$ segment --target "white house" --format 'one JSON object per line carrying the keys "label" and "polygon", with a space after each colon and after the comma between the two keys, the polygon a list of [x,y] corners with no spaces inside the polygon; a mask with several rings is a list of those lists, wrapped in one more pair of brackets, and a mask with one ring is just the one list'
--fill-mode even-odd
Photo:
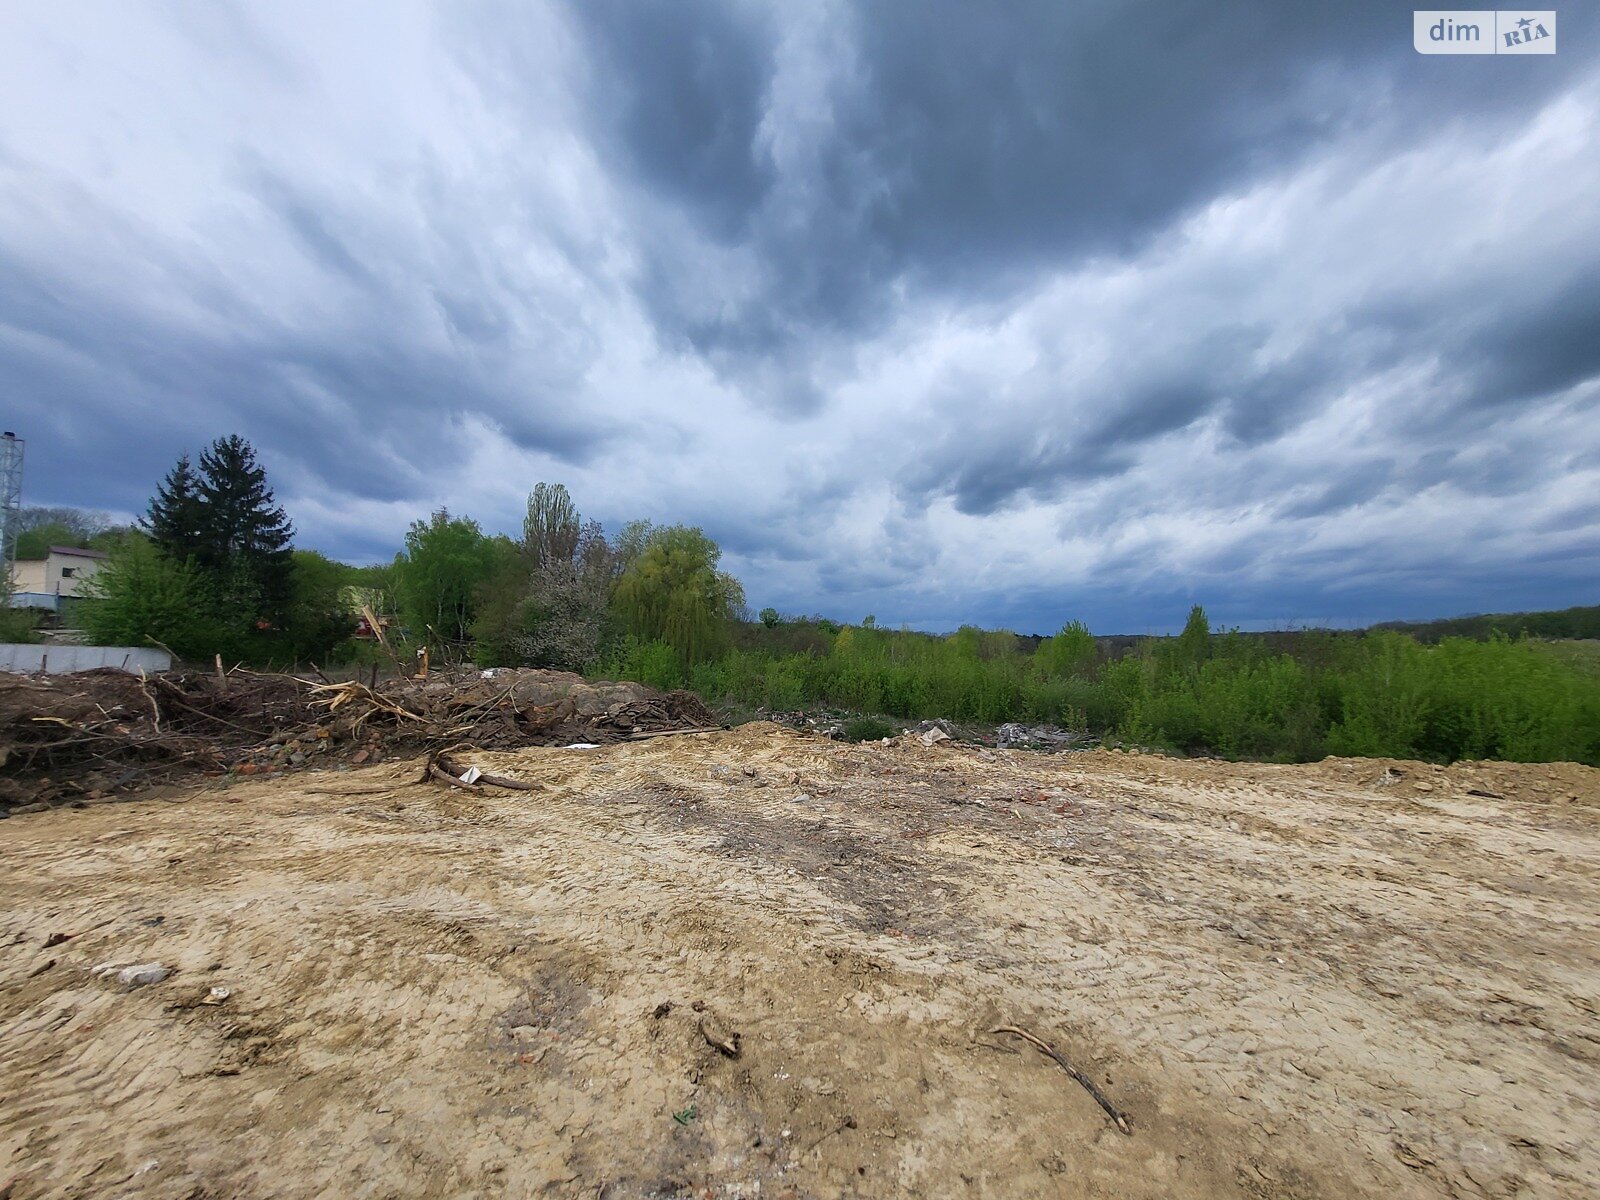
{"label": "white house", "polygon": [[68,547],[52,546],[43,560],[23,560],[13,563],[11,606],[58,611],[61,597],[75,597],[81,595],[80,587],[101,569],[109,556],[105,552]]}

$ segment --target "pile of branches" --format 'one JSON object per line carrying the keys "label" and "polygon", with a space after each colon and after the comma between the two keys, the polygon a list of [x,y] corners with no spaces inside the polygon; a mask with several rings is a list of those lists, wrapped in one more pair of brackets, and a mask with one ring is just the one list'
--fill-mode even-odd
{"label": "pile of branches", "polygon": [[484,749],[506,749],[532,744],[605,743],[717,726],[717,718],[692,692],[678,691],[663,694],[638,683],[591,682],[578,675],[558,671],[504,669],[435,674],[425,680],[395,679],[373,686],[356,681],[311,686],[311,703],[338,717],[353,733],[367,727],[390,728],[410,741],[428,745],[465,739]]}
{"label": "pile of branches", "polygon": [[661,693],[633,683],[595,683],[569,673],[530,670],[462,671],[419,679],[338,682],[234,669],[228,672],[174,671],[144,676],[107,668],[68,676],[0,676],[0,808],[95,801],[195,773],[287,769],[342,756],[352,763],[375,761],[383,754],[437,749],[465,742],[486,749],[585,742],[605,743],[717,726],[717,718],[692,692]]}
{"label": "pile of branches", "polygon": [[233,755],[314,721],[304,681],[288,676],[235,671],[226,675],[176,671],[144,676],[108,668],[68,676],[0,676],[0,807],[76,798],[95,798],[164,781],[195,770],[224,770]]}

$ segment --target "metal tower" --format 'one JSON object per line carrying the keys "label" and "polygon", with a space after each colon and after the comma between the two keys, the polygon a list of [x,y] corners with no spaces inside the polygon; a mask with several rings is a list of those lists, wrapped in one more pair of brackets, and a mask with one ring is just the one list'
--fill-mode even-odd
{"label": "metal tower", "polygon": [[4,577],[0,581],[0,589],[8,596],[13,585],[18,521],[21,496],[24,450],[25,442],[10,431],[5,431],[0,437],[0,556],[3,560]]}

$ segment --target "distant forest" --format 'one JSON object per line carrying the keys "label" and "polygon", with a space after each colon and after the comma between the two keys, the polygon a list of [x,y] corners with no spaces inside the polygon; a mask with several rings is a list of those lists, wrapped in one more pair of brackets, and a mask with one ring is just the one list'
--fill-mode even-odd
{"label": "distant forest", "polygon": [[1475,615],[1421,622],[1385,622],[1372,628],[1401,631],[1423,643],[1434,644],[1447,637],[1462,637],[1483,640],[1495,634],[1511,637],[1527,636],[1552,639],[1600,639],[1600,606],[1586,606],[1554,611]]}

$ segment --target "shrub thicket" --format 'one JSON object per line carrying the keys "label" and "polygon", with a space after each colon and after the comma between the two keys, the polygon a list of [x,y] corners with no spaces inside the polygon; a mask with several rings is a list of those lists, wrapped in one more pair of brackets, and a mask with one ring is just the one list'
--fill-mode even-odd
{"label": "shrub thicket", "polygon": [[744,639],[744,645],[694,670],[688,682],[708,698],[787,711],[815,704],[914,720],[938,716],[989,724],[1018,719],[1080,728],[1130,744],[1235,758],[1306,762],[1330,754],[1436,759],[1495,758],[1524,761],[1600,759],[1600,683],[1531,640],[1450,638],[1428,647],[1399,632],[1375,631],[1364,635],[1307,633],[1273,641],[1234,633],[1213,635],[1198,608],[1179,638],[1147,640],[1119,660],[1102,662],[1082,627],[1070,625],[1031,655],[1019,652],[1012,637],[965,628],[946,638],[856,626],[842,629],[825,649],[776,654]]}

